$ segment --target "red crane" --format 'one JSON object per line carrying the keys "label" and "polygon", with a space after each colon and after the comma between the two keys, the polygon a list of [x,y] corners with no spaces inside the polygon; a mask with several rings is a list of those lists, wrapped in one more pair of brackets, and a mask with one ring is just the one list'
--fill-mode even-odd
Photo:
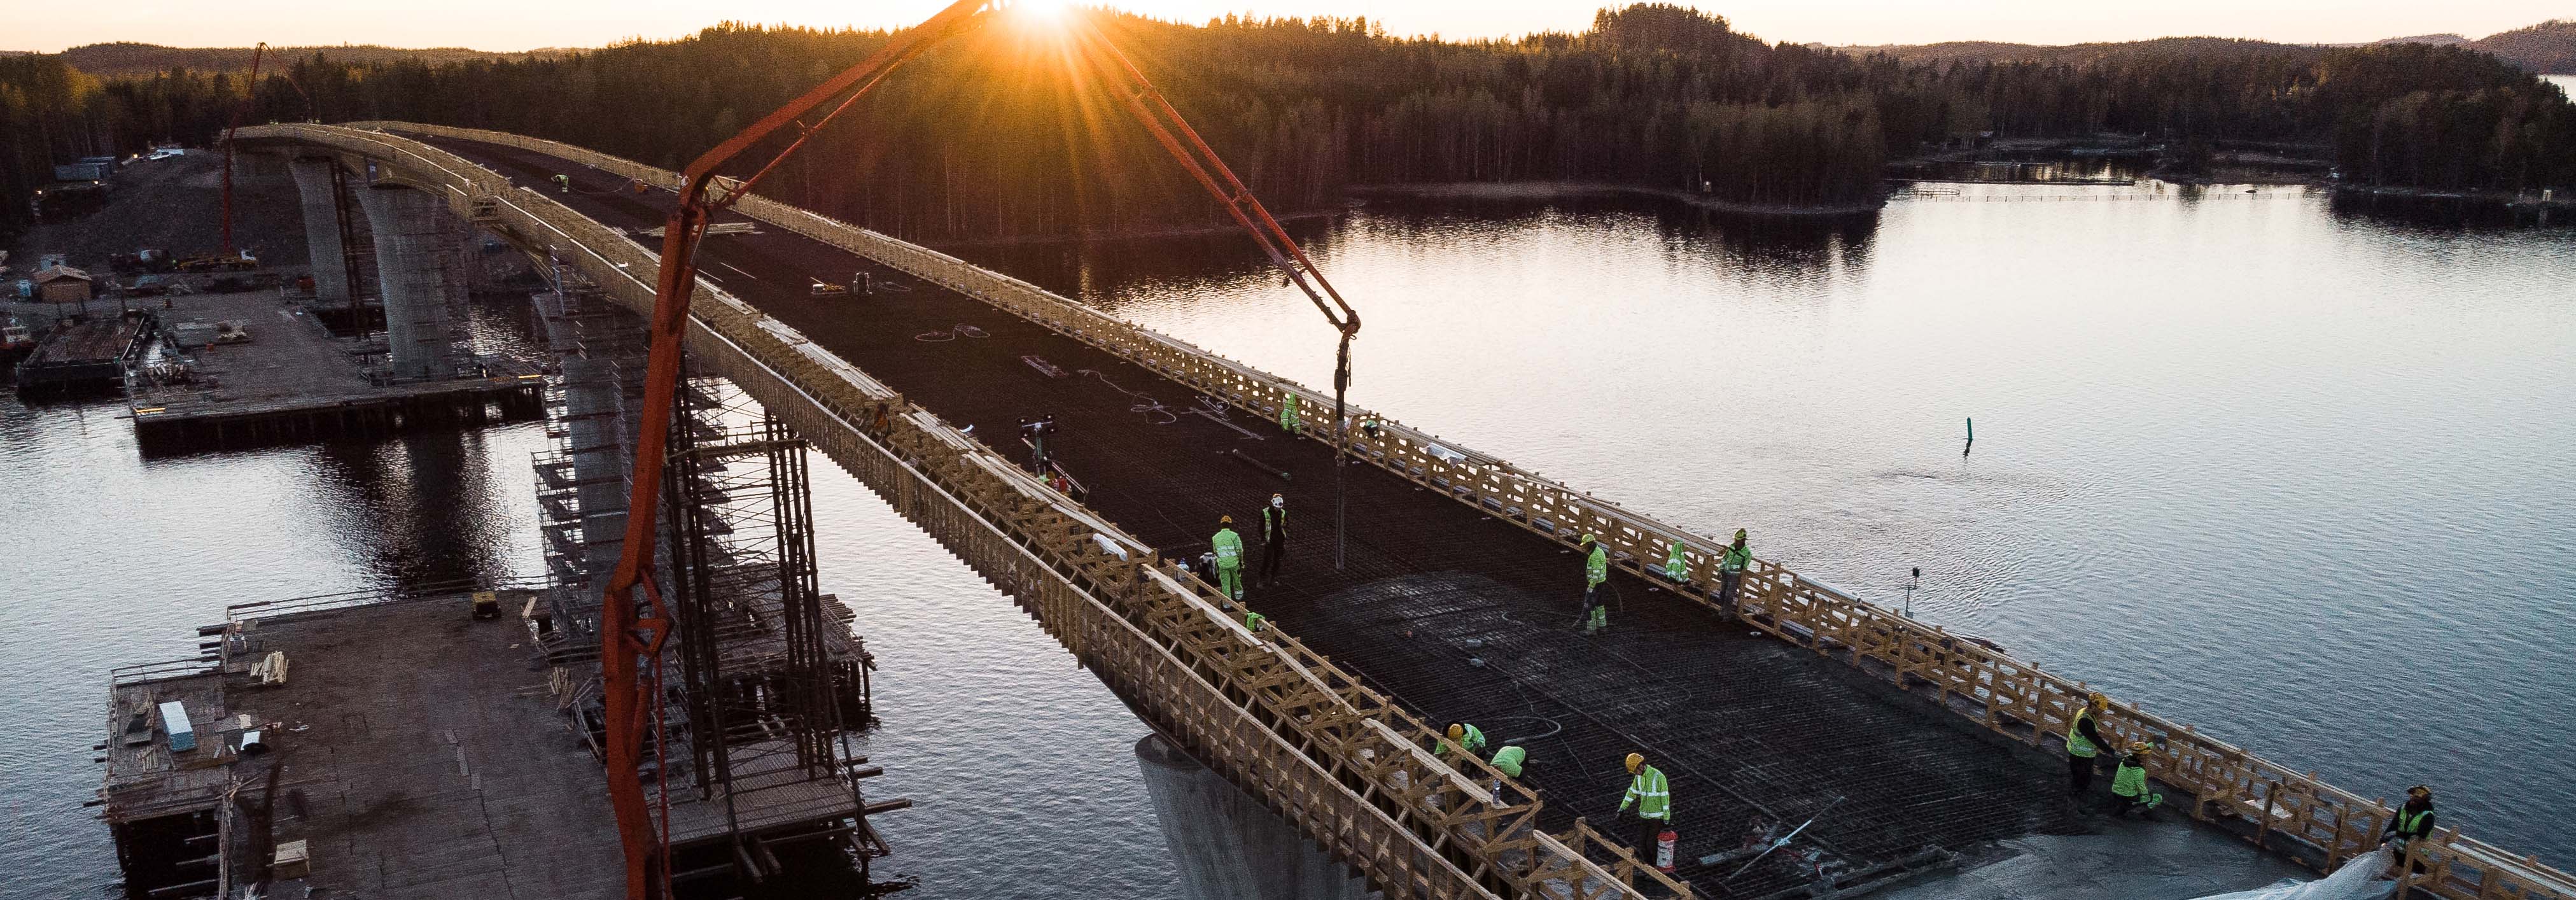
{"label": "red crane", "polygon": [[[957,0],[921,24],[896,36],[869,58],[805,93],[698,157],[685,169],[679,204],[667,222],[649,338],[650,346],[622,554],[603,591],[601,621],[606,777],[623,848],[630,900],[668,895],[667,798],[660,809],[664,829],[657,834],[638,768],[647,726],[654,728],[656,755],[661,747],[661,654],[670,634],[671,613],[652,578],[666,449],[659,436],[668,433],[680,376],[682,342],[697,271],[693,256],[710,216],[739,200],[789,156],[901,65],[941,42],[979,27],[1016,5],[1012,0]],[[1081,60],[1184,169],[1218,201],[1339,332],[1335,384],[1334,441],[1346,457],[1343,394],[1349,382],[1349,349],[1360,319],[1278,223],[1153,85],[1083,13],[1067,10],[1061,23]],[[762,141],[793,125],[795,139],[771,159],[718,195],[710,196],[718,171]],[[808,125],[803,117],[828,105],[828,111]]]}
{"label": "red crane", "polygon": [[226,258],[236,254],[232,234],[232,190],[234,133],[243,114],[253,104],[258,82],[258,74],[265,46],[263,41],[255,46],[253,62],[246,84],[244,97],[231,114],[225,136],[225,154],[221,185],[222,203],[222,253]]}

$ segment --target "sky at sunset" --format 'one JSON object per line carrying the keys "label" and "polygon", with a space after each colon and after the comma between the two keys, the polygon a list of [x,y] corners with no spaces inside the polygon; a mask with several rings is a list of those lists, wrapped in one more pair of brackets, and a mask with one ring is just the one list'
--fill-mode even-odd
{"label": "sky at sunset", "polygon": [[[821,26],[887,27],[913,23],[943,5],[939,0],[730,0],[720,3],[667,0],[445,0],[437,3],[314,3],[309,0],[229,0],[218,5],[145,0],[79,7],[78,14],[15,15],[0,48],[51,52],[86,43],[129,41],[184,46],[379,44],[408,47],[457,46],[488,50],[594,46],[634,37],[671,39],[722,19]],[[2205,34],[2296,42],[2355,42],[2428,33],[2457,32],[2476,37],[2553,18],[2576,18],[2576,0],[2462,0],[2446,3],[2382,0],[2172,0],[2151,4],[2072,4],[2056,0],[1740,0],[1695,5],[1730,17],[1738,28],[1769,40],[1839,44],[1919,43],[1976,39],[2050,44]],[[1124,0],[1109,5],[1153,16],[1195,23],[1230,12],[1263,15],[1371,16],[1395,33],[1477,38],[1583,28],[1601,3],[1584,0]]]}

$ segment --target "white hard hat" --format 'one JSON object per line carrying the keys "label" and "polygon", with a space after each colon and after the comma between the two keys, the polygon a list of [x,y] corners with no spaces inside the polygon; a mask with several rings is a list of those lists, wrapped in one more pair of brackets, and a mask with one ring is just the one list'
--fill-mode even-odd
{"label": "white hard hat", "polygon": [[1271,500],[1272,506],[1284,506],[1284,496],[1280,494],[1274,494]]}

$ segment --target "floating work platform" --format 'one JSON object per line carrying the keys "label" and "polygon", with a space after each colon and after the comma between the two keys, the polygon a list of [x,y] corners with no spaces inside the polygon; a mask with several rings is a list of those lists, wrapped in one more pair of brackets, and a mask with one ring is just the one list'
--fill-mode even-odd
{"label": "floating work platform", "polygon": [[[533,590],[493,591],[501,616],[477,616],[475,591],[455,590],[405,595],[344,594],[234,606],[224,622],[199,628],[203,651],[198,658],[120,668],[113,675],[100,804],[115,840],[128,898],[236,897],[260,884],[262,897],[459,898],[599,898],[624,894],[623,859],[590,722],[568,713],[594,685],[544,663],[533,624],[519,616]],[[733,796],[703,796],[675,772],[668,799],[647,798],[667,812],[674,859],[775,855],[771,847],[831,840],[877,842],[855,790],[828,791],[799,772],[736,771]],[[734,821],[743,823],[740,850],[730,846]],[[899,800],[872,804],[877,811],[909,805]]]}
{"label": "floating work platform", "polygon": [[460,362],[461,377],[439,380],[384,383],[370,377],[366,361],[382,354],[382,347],[334,337],[305,310],[281,307],[272,291],[228,295],[193,295],[186,300],[188,321],[172,323],[173,334],[199,323],[237,324],[245,340],[175,341],[191,345],[184,357],[146,368],[130,385],[129,400],[138,442],[149,452],[174,452],[397,432],[419,427],[474,426],[500,421],[535,419],[542,415],[542,374],[532,362],[487,356]]}
{"label": "floating work platform", "polygon": [[63,393],[67,394],[112,392],[121,385],[127,368],[143,353],[153,336],[156,319],[149,311],[136,311],[120,315],[94,315],[85,321],[64,321],[42,337],[34,351],[16,366],[16,386],[22,394]]}

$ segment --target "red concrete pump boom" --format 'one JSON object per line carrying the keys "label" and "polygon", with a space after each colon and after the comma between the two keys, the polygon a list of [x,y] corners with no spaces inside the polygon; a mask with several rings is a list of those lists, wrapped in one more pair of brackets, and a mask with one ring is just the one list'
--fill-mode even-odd
{"label": "red concrete pump boom", "polygon": [[258,86],[258,74],[265,47],[264,41],[255,46],[253,61],[246,82],[245,95],[231,113],[224,139],[224,164],[221,180],[221,218],[222,254],[230,258],[235,252],[232,229],[234,134],[242,116],[253,104]]}
{"label": "red concrete pump boom", "polygon": [[[638,768],[649,716],[657,755],[661,746],[661,656],[672,618],[653,577],[656,522],[666,459],[665,444],[680,378],[682,342],[697,274],[693,256],[711,214],[741,199],[783,161],[895,69],[938,43],[976,28],[1013,6],[1013,0],[958,0],[913,29],[901,33],[866,60],[805,93],[697,158],[684,171],[679,204],[667,222],[649,338],[649,350],[622,554],[603,591],[601,618],[606,777],[624,852],[629,899],[642,900],[669,895],[667,798],[657,817],[649,807]],[[1349,380],[1349,345],[1359,328],[1358,317],[1281,227],[1158,91],[1085,15],[1075,12],[1064,23],[1082,58],[1174,158],[1213,195],[1340,332],[1336,372],[1335,441],[1342,445],[1342,394]],[[719,170],[763,140],[793,125],[795,139],[757,170],[710,197]],[[810,125],[803,116],[830,107]]]}

